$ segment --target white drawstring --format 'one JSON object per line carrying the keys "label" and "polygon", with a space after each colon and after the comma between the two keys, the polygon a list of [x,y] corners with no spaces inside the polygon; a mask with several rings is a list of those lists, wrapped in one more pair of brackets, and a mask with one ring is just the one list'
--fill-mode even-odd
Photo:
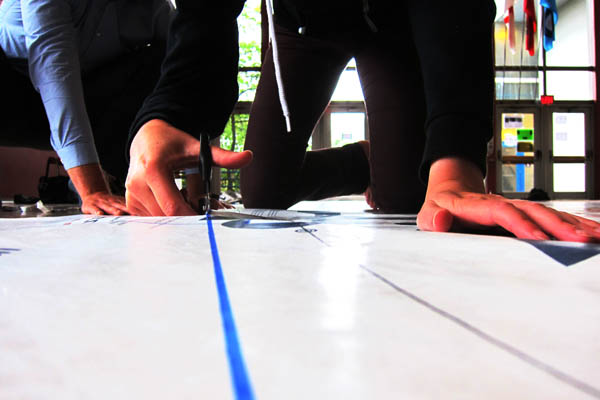
{"label": "white drawstring", "polygon": [[376,33],[379,31],[378,30],[375,24],[369,16],[368,14],[370,10],[369,4],[369,0],[363,0],[363,15],[366,22],[372,32]]}
{"label": "white drawstring", "polygon": [[273,13],[273,8],[271,0],[266,0],[266,4],[269,29],[269,36],[272,46],[273,58],[275,73],[277,87],[282,110],[286,122],[287,132],[291,132],[291,126],[289,108],[286,99],[281,74],[277,43],[275,33]]}

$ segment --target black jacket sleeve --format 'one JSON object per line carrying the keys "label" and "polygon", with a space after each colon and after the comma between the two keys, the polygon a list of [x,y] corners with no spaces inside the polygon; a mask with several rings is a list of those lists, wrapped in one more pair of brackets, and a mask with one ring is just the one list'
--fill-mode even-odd
{"label": "black jacket sleeve", "polygon": [[233,108],[238,95],[237,75],[239,54],[238,43],[237,17],[243,8],[244,0],[178,0],[174,16],[169,26],[167,52],[161,68],[161,76],[155,88],[145,101],[130,129],[128,148],[134,136],[142,125],[152,119],[160,119],[194,136],[198,136],[200,132],[205,132],[216,138],[221,133]]}
{"label": "black jacket sleeve", "polygon": [[487,143],[493,135],[494,78],[492,44],[493,36],[493,20],[495,16],[495,6],[492,0],[466,0],[462,2],[455,2],[435,0],[407,0],[408,19],[410,23],[422,70],[427,107],[427,119],[425,128],[427,140],[420,172],[421,179],[427,183],[430,165],[440,158],[454,156],[469,160],[479,167],[485,176],[486,164]]}

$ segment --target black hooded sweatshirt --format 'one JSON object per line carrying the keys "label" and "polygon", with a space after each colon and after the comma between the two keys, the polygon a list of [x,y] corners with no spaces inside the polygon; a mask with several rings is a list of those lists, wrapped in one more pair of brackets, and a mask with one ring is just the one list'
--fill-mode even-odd
{"label": "black hooded sweatshirt", "polygon": [[[424,82],[427,110],[425,129],[427,138],[420,174],[422,180],[426,183],[430,165],[438,159],[451,156],[464,158],[476,164],[485,175],[487,144],[493,133],[494,76],[492,47],[495,6],[493,0],[466,0],[459,2],[443,0],[275,0],[274,6],[276,23],[294,31],[302,27],[305,35],[325,38],[330,32],[343,33],[359,29],[375,29],[379,26],[393,27],[397,24],[409,24],[420,61]],[[196,137],[203,131],[215,137],[221,134],[237,99],[238,35],[236,19],[243,7],[244,0],[178,0],[174,18],[170,26],[166,57],[163,63],[161,77],[154,91],[146,100],[131,128],[129,142],[144,123],[152,119],[160,119]],[[402,52],[402,48],[389,48],[395,52]]]}

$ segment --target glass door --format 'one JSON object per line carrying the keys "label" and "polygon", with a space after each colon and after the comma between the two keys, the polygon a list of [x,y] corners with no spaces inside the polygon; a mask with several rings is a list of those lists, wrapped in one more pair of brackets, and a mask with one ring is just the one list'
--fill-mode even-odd
{"label": "glass door", "polygon": [[331,102],[321,117],[312,133],[309,145],[309,150],[314,150],[340,146],[362,140],[369,140],[368,124],[364,102],[346,101],[348,102]]}
{"label": "glass door", "polygon": [[581,107],[566,107],[557,105],[548,108],[546,118],[550,139],[548,143],[548,168],[546,180],[547,191],[553,199],[584,198],[591,198],[593,177],[592,152],[592,135],[585,132],[591,132],[591,108]]}
{"label": "glass door", "polygon": [[591,122],[592,106],[585,103],[565,103],[544,106],[538,105],[521,106],[507,105],[497,105],[496,120],[496,147],[499,166],[496,170],[496,192],[510,198],[527,198],[533,188],[541,189],[552,199],[581,199],[592,198],[594,173],[592,160],[593,138]]}
{"label": "glass door", "polygon": [[541,187],[543,174],[541,162],[542,137],[539,133],[539,111],[535,108],[528,109],[522,108],[517,109],[499,108],[496,121],[497,130],[496,135],[499,166],[497,173],[498,191],[507,197],[516,198],[525,198],[534,187]]}

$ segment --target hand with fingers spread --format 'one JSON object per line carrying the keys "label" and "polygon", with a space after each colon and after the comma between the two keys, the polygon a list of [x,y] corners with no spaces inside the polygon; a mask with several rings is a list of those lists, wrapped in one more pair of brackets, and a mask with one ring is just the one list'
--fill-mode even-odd
{"label": "hand with fingers spread", "polygon": [[538,203],[521,200],[512,200],[496,195],[484,194],[483,177],[478,168],[469,162],[456,158],[445,158],[432,163],[426,198],[417,218],[418,227],[423,230],[443,232],[465,228],[489,227],[500,226],[519,238],[537,240],[545,240],[554,239],[579,242],[600,242],[600,224],[584,218],[550,208]]}
{"label": "hand with fingers spread", "polygon": [[[173,177],[174,171],[197,166],[200,147],[199,140],[161,120],[155,119],[147,122],[139,129],[131,144],[130,151],[130,164],[126,182],[126,203],[129,210],[133,215],[152,216],[197,215],[195,211],[186,201],[175,184]],[[227,168],[241,168],[250,163],[252,158],[252,153],[248,151],[238,153],[212,147],[212,155],[215,165]]]}
{"label": "hand with fingers spread", "polygon": [[123,215],[128,213],[124,197],[111,194],[109,188],[99,164],[95,163],[78,166],[68,169],[67,172],[76,189],[82,200],[82,204],[81,209],[83,213],[99,215],[105,214],[114,215]]}
{"label": "hand with fingers spread", "polygon": [[83,213],[88,214],[103,215],[101,214],[118,215],[123,215],[128,214],[125,198],[121,196],[117,196],[106,192],[96,192],[81,198],[82,202],[81,209]]}

